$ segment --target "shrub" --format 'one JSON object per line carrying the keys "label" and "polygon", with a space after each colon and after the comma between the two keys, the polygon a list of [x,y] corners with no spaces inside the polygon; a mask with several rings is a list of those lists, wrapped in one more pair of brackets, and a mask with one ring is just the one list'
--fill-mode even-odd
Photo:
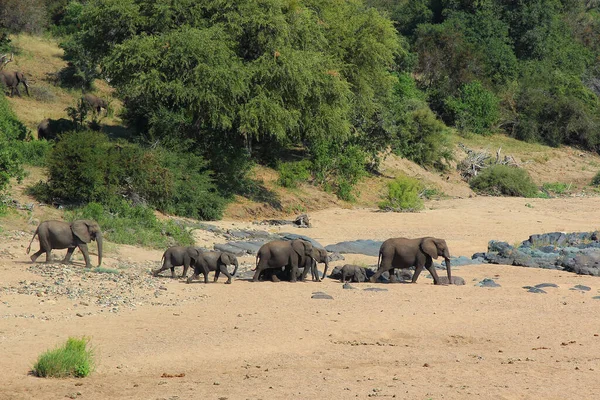
{"label": "shrub", "polygon": [[0,135],[9,140],[25,140],[27,133],[27,129],[23,123],[19,121],[11,109],[7,99],[6,98],[3,93],[0,93]]}
{"label": "shrub", "polygon": [[80,339],[70,337],[64,345],[53,350],[49,350],[41,355],[33,367],[33,370],[36,375],[42,377],[55,377],[59,378],[72,376],[73,377],[86,377],[91,373],[94,367],[94,358],[92,350],[88,348],[89,339],[84,337]]}
{"label": "shrub", "polygon": [[43,29],[46,23],[46,10],[44,2],[37,0],[2,0],[0,3],[0,25],[6,28],[11,32],[17,33],[21,32],[34,33],[40,33]]}
{"label": "shrub", "polygon": [[483,87],[481,83],[477,81],[473,81],[462,86],[457,97],[451,97],[446,100],[446,106],[451,116],[455,126],[462,131],[469,131],[478,134],[486,134],[491,133],[490,130],[499,120],[499,99],[491,92]]}
{"label": "shrub", "polygon": [[424,186],[416,179],[405,176],[399,176],[394,180],[388,183],[388,194],[385,196],[383,201],[379,203],[379,208],[385,210],[414,212],[423,209],[423,202],[419,195]]}
{"label": "shrub", "polygon": [[24,164],[35,166],[45,166],[47,158],[52,148],[52,144],[45,140],[33,140],[31,141],[16,141],[13,145],[20,156]]}
{"label": "shrub", "polygon": [[592,185],[596,186],[600,186],[600,171],[593,177],[592,181]]}
{"label": "shrub", "polygon": [[296,162],[289,162],[281,163],[278,167],[279,172],[280,176],[278,182],[281,186],[289,188],[297,188],[300,182],[304,182],[310,179],[311,175],[310,169],[312,164],[307,160]]}
{"label": "shrub", "polygon": [[527,197],[535,197],[538,191],[538,189],[525,169],[503,165],[494,165],[485,169],[470,181],[471,188],[477,192],[497,196],[501,195]]}
{"label": "shrub", "polygon": [[101,226],[106,239],[112,242],[121,244],[138,245],[160,249],[175,245],[187,246],[192,245],[194,241],[191,235],[184,226],[171,220],[163,221],[158,220],[152,209],[142,205],[134,205],[123,199],[113,199],[108,206],[92,202],[83,207],[74,209],[66,213],[65,218],[71,221],[77,219],[93,219]]}
{"label": "shrub", "polygon": [[551,183],[547,182],[548,183],[543,183],[542,187],[543,191],[549,194],[560,195],[566,194],[566,193],[570,192],[571,186],[571,184],[569,184],[558,182]]}

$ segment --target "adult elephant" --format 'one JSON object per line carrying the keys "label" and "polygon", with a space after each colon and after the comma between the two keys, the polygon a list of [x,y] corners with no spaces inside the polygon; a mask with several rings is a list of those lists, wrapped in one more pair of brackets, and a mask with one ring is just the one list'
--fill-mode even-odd
{"label": "adult elephant", "polygon": [[0,82],[4,85],[11,90],[11,94],[12,97],[15,91],[20,98],[21,96],[18,87],[18,85],[22,83],[24,85],[26,92],[28,96],[30,95],[28,90],[29,86],[26,78],[22,72],[18,71],[0,71]]}
{"label": "adult elephant", "polygon": [[[175,271],[174,273],[175,266],[184,266],[181,278],[185,278],[190,265],[194,265],[201,256],[203,251],[193,246],[183,247],[185,246],[172,246],[165,251],[161,259],[163,262],[162,266],[158,269],[152,271],[154,276],[158,276],[159,273],[167,269],[171,269],[171,278],[175,278]],[[207,279],[205,274],[205,283],[207,283]]]}
{"label": "adult elephant", "polygon": [[108,102],[104,99],[89,93],[82,96],[83,102],[96,113],[100,114],[101,110],[104,109],[107,116],[108,112]]}
{"label": "adult elephant", "polygon": [[[254,282],[258,281],[259,276],[263,270],[270,268],[280,268],[286,266],[291,266],[291,271],[290,282],[296,282],[298,277],[298,267],[307,265],[307,258],[312,258],[312,253],[313,247],[311,243],[300,239],[296,239],[291,241],[279,240],[268,242],[261,246],[256,256],[256,266],[255,273],[253,277]],[[299,277],[303,280],[303,274]]]}
{"label": "adult elephant", "polygon": [[[230,253],[217,251],[211,251],[207,252],[202,252],[198,259],[195,261],[194,268],[194,272],[192,276],[188,278],[187,283],[189,283],[198,278],[200,273],[208,273],[208,271],[215,271],[214,282],[217,282],[221,272],[226,275],[228,279],[225,283],[230,285],[232,282],[232,276],[236,275],[238,267],[238,261],[236,256]],[[228,274],[227,265],[233,265],[234,269],[232,274]],[[205,281],[208,279],[205,275]]]}
{"label": "adult elephant", "polygon": [[59,134],[75,129],[73,122],[65,118],[61,118],[57,120],[51,119],[46,119],[42,120],[38,126],[37,131],[38,135],[38,139],[55,140]]}
{"label": "adult elephant", "polygon": [[449,251],[445,240],[432,237],[425,237],[416,239],[398,238],[392,238],[385,241],[381,246],[379,251],[378,268],[376,272],[370,279],[371,282],[376,282],[379,277],[383,272],[388,271],[392,282],[396,280],[394,272],[394,268],[407,269],[413,266],[416,268],[412,278],[412,283],[415,283],[424,266],[430,272],[436,285],[442,284],[433,265],[433,259],[437,259],[440,256],[444,257],[447,271],[448,283],[452,283],[450,259]]}
{"label": "adult elephant", "polygon": [[51,262],[51,249],[68,249],[63,262],[68,264],[75,248],[79,248],[84,257],[86,268],[91,268],[91,266],[87,244],[93,240],[97,241],[98,253],[98,266],[100,266],[102,261],[102,252],[103,242],[102,233],[97,222],[90,220],[77,220],[70,223],[62,221],[52,220],[41,222],[37,228],[25,252],[29,254],[32,243],[37,234],[41,249],[31,256],[31,260],[35,262],[42,253],[46,252],[46,263]]}

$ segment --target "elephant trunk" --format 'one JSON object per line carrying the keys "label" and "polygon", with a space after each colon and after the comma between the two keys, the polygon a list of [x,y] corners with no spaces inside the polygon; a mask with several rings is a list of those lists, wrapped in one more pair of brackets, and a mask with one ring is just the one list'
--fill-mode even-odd
{"label": "elephant trunk", "polygon": [[97,247],[98,251],[98,266],[100,266],[102,262],[103,243],[103,239],[101,231],[96,234]]}
{"label": "elephant trunk", "polygon": [[238,263],[237,259],[234,259],[234,264],[233,262],[234,268],[232,275],[233,276],[235,276],[237,272],[238,268]]}
{"label": "elephant trunk", "polygon": [[446,271],[447,269],[448,284],[452,284],[451,269],[451,263],[449,257],[445,257]]}
{"label": "elephant trunk", "polygon": [[325,257],[324,264],[325,262],[325,266],[323,274],[323,278],[326,278],[327,275],[326,274],[329,266],[328,261],[328,257]]}

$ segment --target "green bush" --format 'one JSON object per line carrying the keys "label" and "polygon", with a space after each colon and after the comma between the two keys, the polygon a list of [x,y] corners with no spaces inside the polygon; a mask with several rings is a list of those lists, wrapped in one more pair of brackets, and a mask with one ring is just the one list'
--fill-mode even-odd
{"label": "green bush", "polygon": [[460,89],[457,97],[449,97],[446,101],[446,107],[451,115],[455,126],[462,131],[469,131],[478,134],[489,134],[491,129],[499,121],[499,100],[493,93],[488,90],[478,81],[474,81],[463,85]]}
{"label": "green bush", "polygon": [[479,193],[487,194],[497,196],[504,195],[508,196],[535,197],[538,191],[537,187],[533,182],[526,170],[520,168],[503,165],[493,165],[485,169],[470,181],[470,185],[472,189]]}
{"label": "green bush", "polygon": [[19,154],[24,164],[35,166],[45,166],[49,154],[52,149],[52,144],[45,140],[34,140],[30,141],[18,141],[14,142],[15,149]]}
{"label": "green bush", "polygon": [[422,184],[416,179],[405,176],[399,176],[388,184],[388,192],[383,201],[379,203],[379,208],[383,210],[402,211],[414,212],[423,209],[423,202],[419,195],[423,188]]}
{"label": "green bush", "polygon": [[89,339],[84,337],[80,339],[70,337],[64,345],[53,350],[47,351],[40,356],[33,367],[33,372],[40,377],[55,377],[59,378],[68,377],[86,377],[91,373],[94,367],[94,358],[92,350],[88,348]]}
{"label": "green bush", "polygon": [[71,203],[96,202],[109,205],[114,198],[125,197],[137,203],[146,203],[166,213],[201,219],[220,219],[226,202],[217,191],[210,174],[206,169],[206,163],[201,157],[189,152],[183,156],[178,152],[161,149],[145,149],[137,145],[124,142],[110,142],[105,134],[91,131],[64,134],[48,156],[48,181],[47,188],[37,187],[34,192],[47,195],[46,202],[56,198]]}
{"label": "green bush", "polygon": [[2,91],[0,94],[0,133],[3,138],[10,140],[25,140],[27,133],[27,129],[23,123],[19,121],[10,107],[10,105]]}
{"label": "green bush", "polygon": [[77,219],[92,219],[98,222],[102,229],[106,239],[112,242],[121,244],[138,245],[160,249],[176,245],[188,246],[194,243],[192,236],[183,225],[170,220],[164,221],[158,220],[152,208],[140,205],[134,205],[123,199],[113,199],[109,205],[104,205],[92,202],[84,206],[73,210],[66,213],[65,218],[71,221]]}
{"label": "green bush", "polygon": [[571,186],[571,184],[569,184],[558,182],[551,183],[547,182],[548,183],[543,183],[542,187],[543,191],[547,193],[547,194],[562,195],[570,192]]}
{"label": "green bush", "polygon": [[592,181],[592,185],[596,186],[600,186],[600,171],[593,177]]}
{"label": "green bush", "polygon": [[278,182],[281,186],[289,188],[297,188],[299,183],[304,182],[310,179],[311,175],[310,169],[311,165],[310,161],[306,160],[295,162],[288,162],[282,163],[278,166],[278,170],[280,175]]}

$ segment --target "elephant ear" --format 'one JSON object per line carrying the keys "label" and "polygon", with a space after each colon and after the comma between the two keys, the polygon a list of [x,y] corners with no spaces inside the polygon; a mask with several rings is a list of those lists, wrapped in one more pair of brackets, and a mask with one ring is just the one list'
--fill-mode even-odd
{"label": "elephant ear", "polygon": [[438,251],[434,238],[426,238],[421,241],[421,242],[420,246],[422,251],[434,259],[438,259]]}
{"label": "elephant ear", "polygon": [[232,260],[229,254],[222,252],[220,256],[220,260],[223,264],[228,265],[233,264]]}
{"label": "elephant ear", "polygon": [[308,255],[312,253],[312,246],[310,243],[303,240],[298,239],[292,241],[292,247],[296,253],[297,253],[301,256],[303,256]]}
{"label": "elephant ear", "polygon": [[81,220],[77,220],[79,221],[74,221],[71,225],[72,233],[84,243],[91,243],[91,238],[89,230],[89,225],[87,221]]}

